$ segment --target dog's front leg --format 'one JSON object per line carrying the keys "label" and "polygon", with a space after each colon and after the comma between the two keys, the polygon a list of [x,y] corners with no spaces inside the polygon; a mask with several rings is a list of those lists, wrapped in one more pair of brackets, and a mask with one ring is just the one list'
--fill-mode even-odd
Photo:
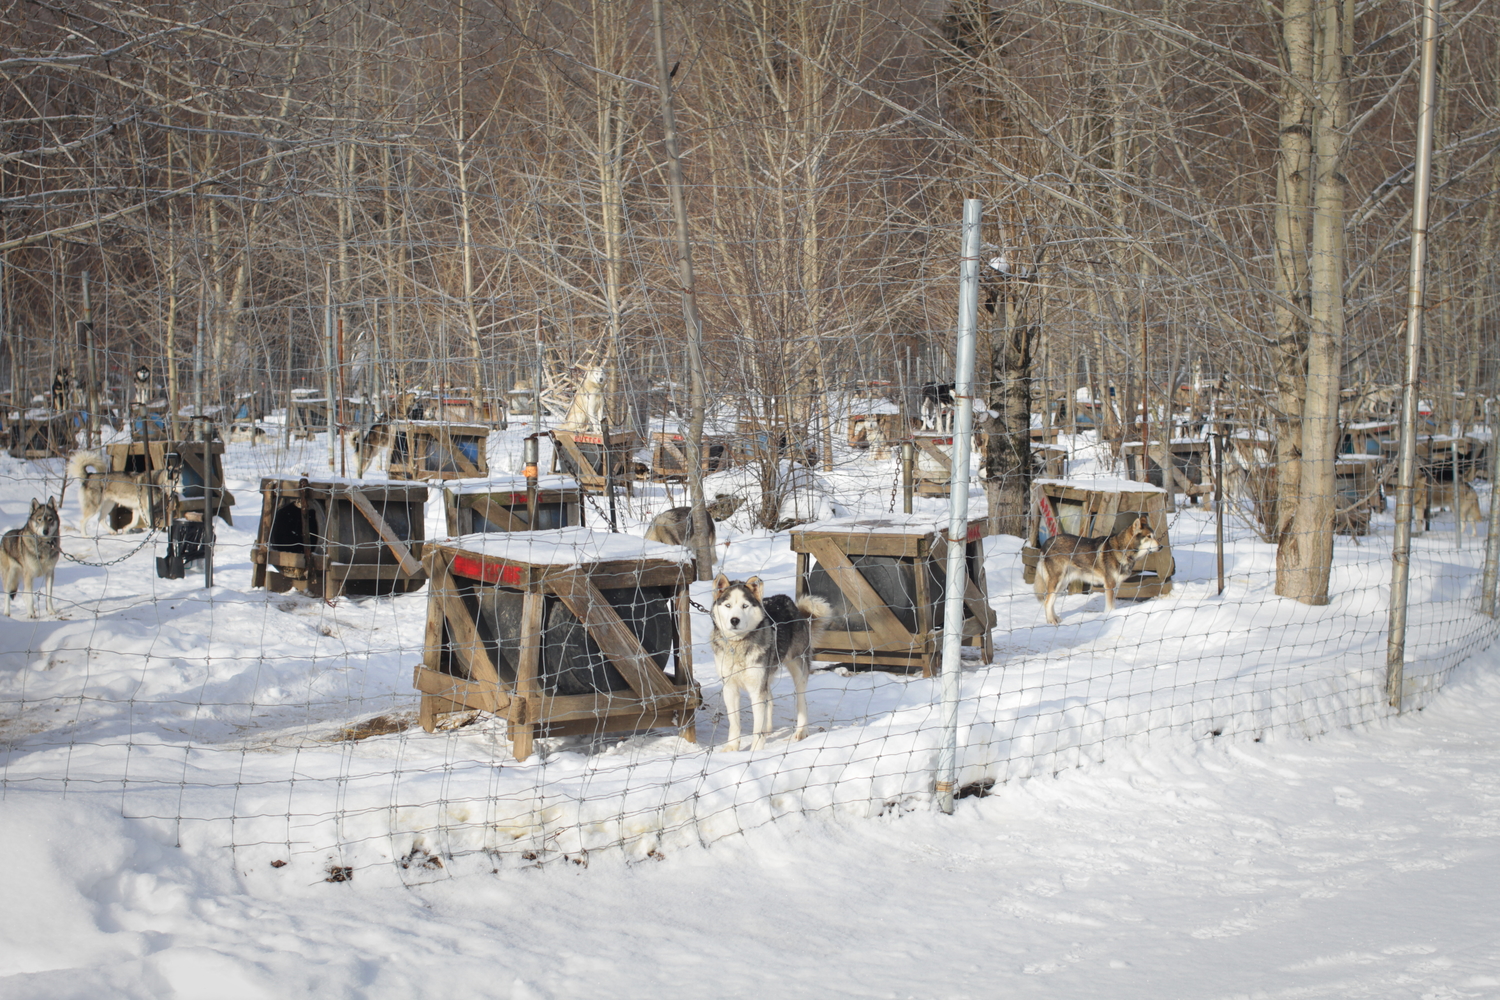
{"label": "dog's front leg", "polygon": [[1104,587],[1105,600],[1107,612],[1112,612],[1115,608],[1115,586],[1106,580]]}
{"label": "dog's front leg", "polygon": [[49,616],[56,616],[53,594],[54,575],[48,574],[46,584],[46,609]]}
{"label": "dog's front leg", "polygon": [[772,708],[769,690],[770,680],[770,672],[762,669],[759,673],[759,682],[750,686],[750,694],[752,702],[753,732],[750,749],[755,750],[763,749],[770,731],[772,722]]}
{"label": "dog's front leg", "polygon": [[739,675],[737,673],[723,679],[722,696],[728,721],[728,731],[726,742],[719,748],[721,751],[734,752],[739,750],[741,744],[740,691]]}

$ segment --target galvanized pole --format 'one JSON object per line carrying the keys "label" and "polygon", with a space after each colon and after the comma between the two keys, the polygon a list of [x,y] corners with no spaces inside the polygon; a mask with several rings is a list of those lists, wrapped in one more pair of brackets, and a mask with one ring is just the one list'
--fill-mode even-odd
{"label": "galvanized pole", "polygon": [[973,382],[976,339],[981,216],[981,202],[977,199],[965,199],[960,262],[960,287],[954,396],[958,406],[955,418],[947,554],[941,678],[943,741],[938,760],[936,793],[940,809],[949,815],[953,812],[956,772],[959,684],[964,605],[967,575],[968,495],[973,412]]}
{"label": "galvanized pole", "polygon": [[1481,612],[1492,617],[1496,616],[1497,583],[1500,579],[1500,502],[1500,489],[1496,489],[1500,481],[1500,436],[1496,432],[1496,400],[1490,397],[1485,404],[1487,426],[1490,433],[1489,449],[1492,464],[1490,477],[1491,493],[1481,599]]}
{"label": "galvanized pole", "polygon": [[1415,167],[1404,372],[1396,518],[1392,568],[1386,679],[1387,702],[1399,712],[1403,699],[1405,645],[1416,451],[1417,396],[1424,314],[1424,286],[1435,101],[1435,73],[1437,38],[1437,0],[1423,0],[1417,155]]}

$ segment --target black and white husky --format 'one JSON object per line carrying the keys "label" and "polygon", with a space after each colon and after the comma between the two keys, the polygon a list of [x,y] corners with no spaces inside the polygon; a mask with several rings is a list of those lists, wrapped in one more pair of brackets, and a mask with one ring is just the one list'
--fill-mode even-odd
{"label": "black and white husky", "polygon": [[36,618],[36,584],[45,577],[47,614],[54,614],[53,595],[54,574],[60,551],[60,522],[56,499],[50,497],[45,505],[33,498],[29,518],[23,527],[9,530],[0,539],[0,579],[6,591],[6,615],[11,616],[12,600],[23,584],[29,591],[31,617]]}
{"label": "black and white husky", "polygon": [[796,692],[797,721],[793,741],[805,738],[807,725],[806,686],[814,645],[832,611],[827,601],[808,595],[794,601],[787,595],[762,596],[763,584],[758,576],[745,581],[731,581],[721,573],[715,580],[714,599],[711,610],[713,625],[711,640],[717,671],[723,683],[723,699],[729,722],[728,738],[721,750],[739,751],[741,739],[740,714],[741,692],[749,694],[753,717],[751,750],[763,749],[772,726],[771,683],[777,668],[784,664],[792,677]]}

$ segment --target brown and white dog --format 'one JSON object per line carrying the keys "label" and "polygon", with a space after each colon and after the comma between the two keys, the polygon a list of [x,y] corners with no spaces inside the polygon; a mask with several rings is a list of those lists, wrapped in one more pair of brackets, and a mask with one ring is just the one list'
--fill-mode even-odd
{"label": "brown and white dog", "polygon": [[827,601],[809,595],[796,600],[786,595],[763,596],[763,584],[758,576],[742,581],[731,581],[721,573],[716,579],[711,614],[713,625],[711,640],[717,670],[723,683],[723,699],[729,722],[727,741],[720,749],[737,752],[741,743],[740,704],[742,691],[750,696],[753,719],[751,750],[763,748],[772,727],[771,683],[777,669],[784,665],[792,677],[796,693],[797,721],[792,740],[805,738],[807,723],[806,686],[814,645],[832,611]]}
{"label": "brown and white dog", "polygon": [[1114,610],[1117,586],[1131,575],[1137,562],[1160,548],[1145,515],[1136,518],[1124,529],[1110,536],[1082,537],[1060,532],[1044,544],[1035,577],[1035,594],[1045,603],[1046,619],[1050,624],[1060,624],[1054,606],[1057,593],[1076,580],[1104,588],[1106,610]]}

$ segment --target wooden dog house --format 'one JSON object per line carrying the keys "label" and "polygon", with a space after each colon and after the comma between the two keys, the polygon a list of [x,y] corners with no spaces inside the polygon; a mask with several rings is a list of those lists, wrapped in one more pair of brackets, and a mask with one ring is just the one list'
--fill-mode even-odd
{"label": "wooden dog house", "polygon": [[[1193,438],[1178,438],[1167,445],[1174,474],[1174,490],[1190,497],[1198,497],[1212,492],[1212,460],[1211,445],[1207,439]],[[1150,441],[1149,445],[1150,453],[1145,458],[1145,483],[1165,488],[1163,473],[1157,457],[1162,453],[1163,445],[1161,441]],[[1128,441],[1123,443],[1121,451],[1126,463],[1127,477],[1133,480],[1140,480],[1143,447],[1140,441]]]}
{"label": "wooden dog house", "polygon": [[553,441],[553,473],[563,472],[575,478],[584,489],[590,492],[604,491],[609,480],[625,486],[627,494],[633,494],[634,454],[641,446],[639,437],[631,432],[611,432],[606,450],[603,435],[597,432],[554,430],[550,432]]}
{"label": "wooden dog house", "polygon": [[872,433],[877,447],[888,450],[905,438],[907,431],[906,422],[899,412],[867,412],[851,414],[848,418],[848,443],[851,448],[866,449],[872,447]]}
{"label": "wooden dog house", "polygon": [[24,459],[44,459],[65,457],[74,449],[74,435],[78,415],[70,412],[59,412],[35,408],[11,416],[5,429],[7,436],[7,452],[12,457]]}
{"label": "wooden dog house", "polygon": [[418,480],[449,480],[488,476],[487,454],[488,426],[477,424],[456,424],[439,421],[397,421],[386,426],[383,441],[374,429],[367,437],[377,448],[387,443],[389,447],[387,473],[391,479]]}
{"label": "wooden dog house", "polygon": [[[689,448],[686,434],[667,432],[656,432],[652,434],[652,443],[651,478],[661,481],[685,481],[689,475],[687,455]],[[726,436],[704,434],[701,439],[701,469],[705,475],[729,468],[733,455],[730,441]]]}
{"label": "wooden dog house", "polygon": [[[1165,508],[1165,491],[1152,485],[1121,479],[1071,480],[1039,479],[1032,482],[1026,545],[1022,547],[1023,577],[1026,583],[1034,582],[1043,542],[1060,532],[1085,537],[1109,536],[1125,528],[1137,517],[1145,515],[1161,548],[1147,556],[1137,568],[1137,572],[1117,588],[1118,599],[1145,599],[1170,593],[1175,564],[1171,551]],[[1081,593],[1089,589],[1086,583],[1073,583],[1069,592]]]}
{"label": "wooden dog house", "polygon": [[263,504],[257,536],[251,550],[252,586],[282,593],[294,588],[329,600],[342,594],[382,594],[411,592],[421,587],[426,578],[421,562],[427,489],[426,485],[385,480],[326,478],[316,480],[267,477],[261,481]]}
{"label": "wooden dog house", "polygon": [[[875,517],[835,518],[798,527],[790,533],[791,548],[798,554],[796,594],[820,596],[833,607],[833,616],[812,655],[815,660],[915,671],[930,677],[940,669],[946,571],[948,519],[929,515],[892,514]],[[997,621],[988,601],[981,540],[986,533],[986,519],[976,517],[967,523],[963,645],[981,647],[986,663],[993,657],[991,632]]]}
{"label": "wooden dog house", "polygon": [[921,495],[946,496],[950,492],[952,476],[952,457],[954,438],[952,434],[928,431],[920,431],[913,434],[912,441],[916,450],[913,473],[916,492]]}
{"label": "wooden dog house", "polygon": [[453,537],[477,533],[530,530],[548,530],[583,526],[582,489],[574,479],[559,474],[538,477],[536,496],[536,526],[531,525],[528,510],[528,484],[524,476],[510,476],[450,481],[443,490],[447,533]]}
{"label": "wooden dog house", "polygon": [[1030,450],[1033,476],[1044,478],[1065,478],[1067,473],[1067,464],[1069,457],[1068,449],[1063,445],[1031,443]]}
{"label": "wooden dog house", "polygon": [[688,741],[696,740],[695,711],[702,701],[692,673],[688,586],[693,577],[688,551],[631,536],[571,528],[554,531],[500,533],[429,545],[424,560],[431,582],[423,662],[415,668],[414,685],[422,692],[420,722],[431,733],[441,713],[477,709],[505,717],[515,759],[527,760],[536,737],[677,728]]}
{"label": "wooden dog house", "polygon": [[[233,493],[225,487],[222,459],[225,447],[222,441],[212,440],[207,445],[207,465],[205,465],[205,444],[200,441],[179,441],[146,440],[107,444],[103,448],[112,474],[130,477],[153,486],[152,524],[159,528],[166,528],[171,517],[186,514],[202,515],[206,507],[212,507],[213,514],[229,525],[233,525],[231,508],[236,503]],[[163,492],[164,475],[176,467],[176,489],[170,497]],[[212,487],[205,497],[205,486],[211,479]]]}

